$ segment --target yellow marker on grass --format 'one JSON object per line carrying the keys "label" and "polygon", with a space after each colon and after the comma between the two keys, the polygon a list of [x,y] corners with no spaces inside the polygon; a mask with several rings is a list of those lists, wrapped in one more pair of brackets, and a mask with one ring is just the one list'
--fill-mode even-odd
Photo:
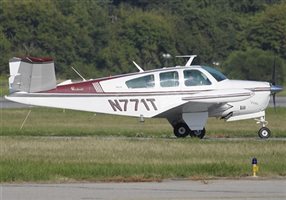
{"label": "yellow marker on grass", "polygon": [[253,158],[252,161],[252,167],[253,177],[257,177],[256,174],[258,172],[259,168],[257,163],[257,159],[255,158]]}

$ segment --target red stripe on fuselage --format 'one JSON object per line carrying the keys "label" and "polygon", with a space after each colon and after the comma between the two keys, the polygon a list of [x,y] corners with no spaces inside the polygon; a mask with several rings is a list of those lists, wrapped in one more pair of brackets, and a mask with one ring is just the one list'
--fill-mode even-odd
{"label": "red stripe on fuselage", "polygon": [[95,81],[87,81],[85,82],[72,83],[70,84],[57,86],[56,88],[48,91],[45,91],[45,93],[96,93],[96,91],[93,85],[92,84],[93,82],[97,82]]}
{"label": "red stripe on fuselage", "polygon": [[97,82],[100,84],[101,81],[109,80],[119,78],[121,77],[133,75],[134,74],[122,74],[124,75],[119,75],[107,77],[85,81],[67,84],[58,86],[54,89],[47,91],[43,91],[39,93],[104,93],[104,91],[102,92],[97,92],[95,89],[93,84]]}

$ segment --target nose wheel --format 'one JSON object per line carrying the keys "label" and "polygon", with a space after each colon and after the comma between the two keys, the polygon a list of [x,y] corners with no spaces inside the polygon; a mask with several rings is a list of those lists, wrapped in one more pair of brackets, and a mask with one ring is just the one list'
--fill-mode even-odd
{"label": "nose wheel", "polygon": [[265,126],[269,123],[265,120],[265,116],[261,116],[263,117],[260,117],[260,119],[255,119],[257,120],[257,124],[261,124],[262,126],[258,132],[258,136],[263,139],[266,139],[270,137],[271,133],[270,129],[269,129]]}
{"label": "nose wheel", "polygon": [[262,127],[258,132],[259,137],[263,139],[266,139],[270,137],[271,133],[271,131],[266,127]]}

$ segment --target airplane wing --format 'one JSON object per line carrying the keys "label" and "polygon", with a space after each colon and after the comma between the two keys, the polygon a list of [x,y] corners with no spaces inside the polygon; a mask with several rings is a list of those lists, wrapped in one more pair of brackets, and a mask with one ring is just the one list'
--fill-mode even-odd
{"label": "airplane wing", "polygon": [[230,90],[217,90],[201,92],[182,97],[182,103],[179,105],[172,107],[164,112],[163,112],[155,116],[158,117],[164,117],[168,118],[170,116],[175,116],[179,114],[186,113],[210,112],[211,112],[219,108],[221,109],[219,110],[227,110],[229,107],[227,103],[246,100],[254,95],[254,92],[251,91],[246,89],[232,89]]}
{"label": "airplane wing", "polygon": [[254,92],[251,91],[246,89],[229,89],[227,90],[217,90],[202,92],[198,93],[185,97],[182,98],[182,100],[190,102],[209,103],[220,103],[233,102],[245,100],[249,98],[254,95]]}

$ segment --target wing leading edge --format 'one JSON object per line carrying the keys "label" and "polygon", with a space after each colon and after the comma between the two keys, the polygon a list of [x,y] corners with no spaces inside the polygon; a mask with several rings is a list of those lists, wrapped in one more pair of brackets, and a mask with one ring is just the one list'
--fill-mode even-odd
{"label": "wing leading edge", "polygon": [[190,102],[207,103],[217,103],[215,104],[222,103],[233,102],[246,100],[254,95],[254,92],[251,91],[246,89],[230,89],[226,90],[217,90],[202,92],[191,95],[187,97],[183,97],[182,100]]}

